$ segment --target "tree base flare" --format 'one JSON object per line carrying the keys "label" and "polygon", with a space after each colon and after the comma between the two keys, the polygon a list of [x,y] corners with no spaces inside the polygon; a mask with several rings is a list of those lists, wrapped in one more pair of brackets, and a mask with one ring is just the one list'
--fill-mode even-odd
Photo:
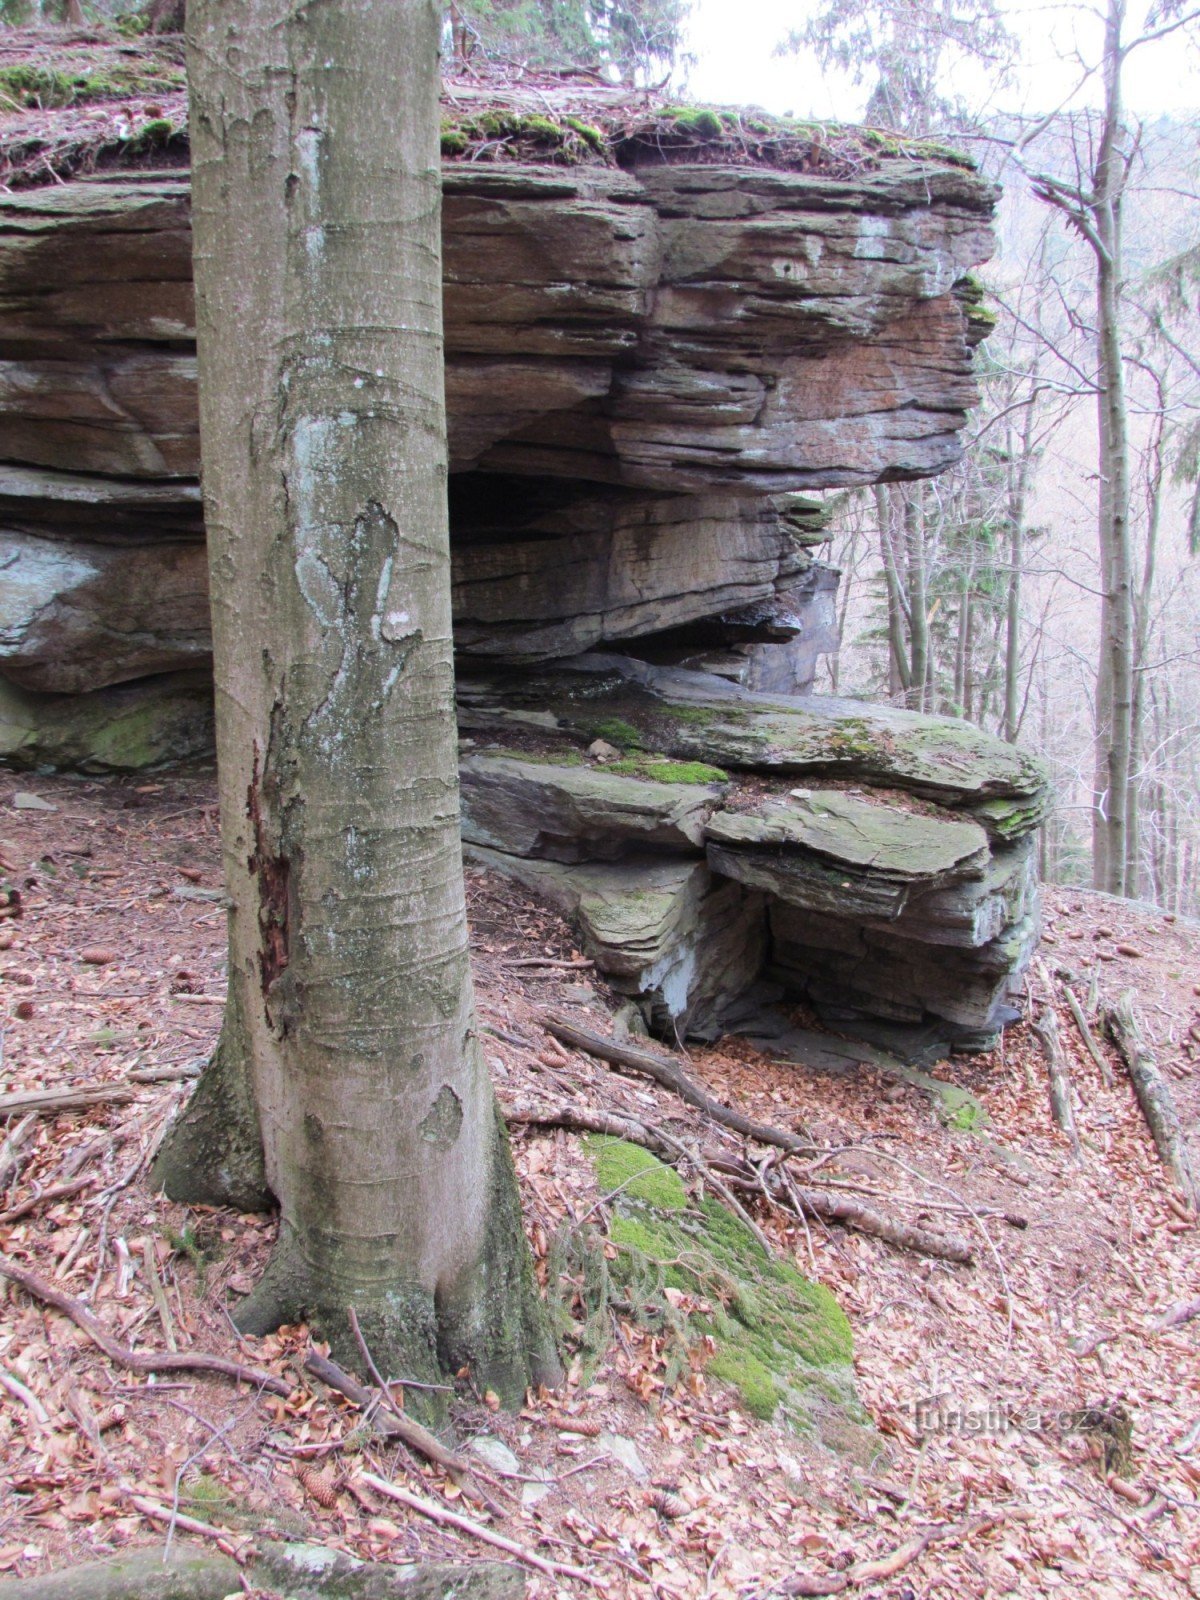
{"label": "tree base flare", "polygon": [[244,1068],[245,1042],[232,1000],[226,1010],[220,1040],[189,1101],[170,1128],[151,1170],[151,1184],[181,1203],[228,1206],[240,1211],[265,1211],[276,1203],[267,1183],[259,1124]]}
{"label": "tree base flare", "polygon": [[[474,1265],[449,1285],[430,1289],[397,1276],[385,1284],[375,1280],[357,1285],[344,1274],[337,1276],[306,1258],[299,1233],[284,1220],[274,1252],[259,1283],[236,1310],[234,1320],[241,1333],[262,1337],[286,1322],[307,1321],[315,1336],[327,1341],[335,1362],[367,1376],[367,1352],[384,1379],[424,1386],[406,1398],[406,1407],[425,1420],[441,1420],[447,1381],[465,1370],[478,1391],[492,1390],[509,1410],[519,1408],[530,1384],[556,1385],[562,1374],[546,1310],[537,1287],[529,1249],[522,1232],[517,1181],[504,1124],[496,1110],[487,1229]],[[353,1305],[360,1333],[354,1331],[347,1308]]]}

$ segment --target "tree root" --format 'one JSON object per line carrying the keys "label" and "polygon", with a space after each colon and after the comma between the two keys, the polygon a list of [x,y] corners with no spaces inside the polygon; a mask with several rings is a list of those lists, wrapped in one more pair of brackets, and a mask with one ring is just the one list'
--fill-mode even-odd
{"label": "tree root", "polygon": [[623,1044],[585,1029],[552,1012],[543,1012],[540,1019],[552,1036],[605,1061],[651,1078],[718,1123],[756,1142],[779,1148],[791,1154],[810,1156],[820,1153],[811,1140],[771,1125],[759,1123],[727,1107],[704,1091],[666,1058],[658,1054]]}
{"label": "tree root", "polygon": [[[706,1165],[728,1176],[728,1183],[754,1193],[766,1193],[771,1201],[790,1213],[797,1211],[871,1235],[900,1248],[965,1265],[974,1265],[974,1256],[969,1246],[958,1238],[941,1236],[889,1217],[842,1194],[781,1181],[776,1174],[762,1174],[748,1162],[710,1156],[695,1162],[702,1170]],[[672,1166],[692,1157],[690,1150],[655,1127],[629,1115],[593,1111],[564,1104],[548,1108],[521,1101],[510,1106],[505,1113],[510,1125],[560,1126],[575,1131],[607,1134],[643,1146]]]}
{"label": "tree root", "polygon": [[121,1344],[82,1303],[58,1289],[38,1274],[0,1254],[0,1275],[11,1279],[35,1299],[60,1311],[72,1321],[117,1365],[134,1372],[196,1371],[210,1373],[253,1385],[263,1390],[286,1398],[292,1391],[291,1386],[274,1374],[220,1357],[194,1352],[136,1352]]}

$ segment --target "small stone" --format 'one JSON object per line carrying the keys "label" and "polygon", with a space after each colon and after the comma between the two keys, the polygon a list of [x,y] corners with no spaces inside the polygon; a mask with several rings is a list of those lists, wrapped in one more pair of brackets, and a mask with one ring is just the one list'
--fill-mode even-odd
{"label": "small stone", "polygon": [[527,1509],[541,1502],[552,1492],[552,1481],[548,1474],[542,1469],[535,1469],[533,1475],[538,1481],[523,1483],[521,1491],[521,1501],[522,1507]]}
{"label": "small stone", "polygon": [[508,1446],[493,1436],[482,1435],[470,1441],[468,1449],[482,1460],[488,1466],[501,1473],[519,1473],[520,1467],[518,1459]]}
{"label": "small stone", "polygon": [[26,811],[49,812],[55,812],[60,808],[35,794],[28,792],[16,792],[13,797],[11,802],[14,809]]}
{"label": "small stone", "polygon": [[603,762],[618,760],[621,756],[620,750],[605,740],[598,738],[587,747],[587,754],[597,760]]}
{"label": "small stone", "polygon": [[645,1480],[649,1475],[636,1447],[631,1440],[624,1436],[606,1432],[600,1435],[598,1443],[614,1461],[623,1467],[636,1479]]}

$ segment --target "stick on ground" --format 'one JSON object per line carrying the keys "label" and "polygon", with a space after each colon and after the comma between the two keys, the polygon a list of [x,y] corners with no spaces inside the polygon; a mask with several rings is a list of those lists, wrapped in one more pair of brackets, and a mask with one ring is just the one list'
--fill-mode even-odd
{"label": "stick on ground", "polygon": [[437,1523],[455,1528],[481,1541],[504,1551],[525,1565],[550,1576],[570,1577],[593,1588],[604,1590],[609,1587],[607,1580],[574,1566],[545,1559],[515,1542],[478,1523],[414,1494],[371,1473],[361,1473],[357,1480],[379,1493],[404,1505]]}
{"label": "stick on ground", "polygon": [[1105,1015],[1107,1028],[1129,1072],[1138,1102],[1153,1139],[1161,1161],[1189,1204],[1194,1207],[1200,1206],[1200,1189],[1187,1140],[1170,1090],[1143,1035],[1128,991]]}
{"label": "stick on ground", "polygon": [[1051,1001],[1047,1001],[1039,1017],[1032,1025],[1041,1045],[1046,1060],[1051,1108],[1054,1123],[1068,1136],[1073,1152],[1078,1153],[1080,1142],[1073,1111],[1070,1083],[1065,1056],[1061,1044],[1056,1011]]}
{"label": "stick on ground", "polygon": [[[963,1240],[937,1234],[886,1216],[878,1211],[844,1195],[789,1183],[777,1198],[785,1201],[793,1193],[808,1214],[879,1238],[897,1247],[966,1265],[974,1265],[974,1253]],[[560,1126],[574,1131],[603,1133],[638,1144],[672,1165],[679,1164],[681,1147],[632,1116],[600,1112],[565,1104],[547,1107],[523,1102],[504,1107],[505,1119],[512,1125]],[[747,1163],[743,1174],[737,1163],[721,1158],[710,1158],[711,1166],[743,1176],[752,1191],[762,1187]]]}
{"label": "stick on ground", "polygon": [[714,1121],[760,1143],[776,1147],[796,1155],[813,1155],[818,1153],[811,1140],[770,1125],[759,1123],[727,1107],[704,1091],[666,1057],[622,1043],[585,1029],[553,1012],[543,1012],[540,1020],[554,1037],[602,1060],[648,1077],[676,1094],[687,1103],[702,1111]]}
{"label": "stick on ground", "polygon": [[0,1276],[8,1277],[34,1298],[60,1311],[85,1332],[110,1360],[127,1370],[138,1372],[192,1371],[205,1372],[244,1382],[285,1398],[291,1394],[291,1386],[273,1374],[220,1357],[194,1352],[136,1352],[121,1344],[82,1303],[58,1289],[31,1269],[21,1266],[0,1253]]}

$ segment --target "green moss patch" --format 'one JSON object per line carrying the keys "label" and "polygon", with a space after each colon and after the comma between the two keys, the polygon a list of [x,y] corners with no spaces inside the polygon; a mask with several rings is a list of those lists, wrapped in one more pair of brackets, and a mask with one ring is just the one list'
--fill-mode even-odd
{"label": "green moss patch", "polygon": [[878,1443],[856,1399],[852,1372],[852,1335],[848,1320],[830,1291],[801,1274],[791,1263],[768,1255],[742,1221],[713,1199],[691,1204],[678,1174],[641,1147],[598,1135],[584,1141],[601,1189],[613,1212],[608,1239],[619,1251],[608,1264],[609,1297],[646,1324],[663,1329],[675,1353],[675,1371],[694,1365],[737,1391],[746,1410],[760,1419],[776,1421],[843,1449],[873,1457]]}
{"label": "green moss patch", "polygon": [[728,773],[721,768],[697,761],[674,761],[664,758],[643,757],[623,760],[609,765],[606,770],[622,775],[671,784],[709,784],[728,781]]}

